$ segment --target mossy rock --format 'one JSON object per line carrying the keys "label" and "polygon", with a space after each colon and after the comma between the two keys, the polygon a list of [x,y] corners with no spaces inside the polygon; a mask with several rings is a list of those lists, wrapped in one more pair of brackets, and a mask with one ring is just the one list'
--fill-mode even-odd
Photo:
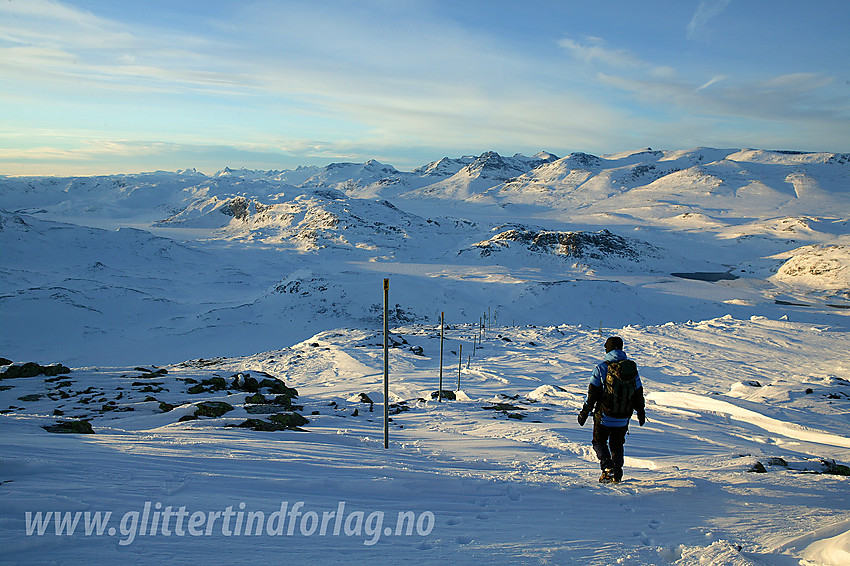
{"label": "mossy rock", "polygon": [[269,418],[272,422],[283,425],[289,428],[296,428],[308,424],[310,421],[298,413],[279,413],[271,415]]}
{"label": "mossy rock", "polygon": [[203,401],[205,402],[198,403],[195,410],[194,415],[198,417],[209,417],[213,418],[221,416],[228,412],[234,410],[233,406],[225,402],[219,401]]}
{"label": "mossy rock", "polygon": [[174,409],[177,406],[163,401],[160,401],[159,405],[159,409],[164,413],[164,412],[168,412]]}
{"label": "mossy rock", "polygon": [[268,388],[271,393],[279,395],[286,395],[292,398],[298,398],[298,392],[295,388],[287,387],[283,381],[276,379],[270,379],[266,378],[261,381],[258,384],[260,388]]}
{"label": "mossy rock", "polygon": [[233,380],[230,385],[235,389],[253,393],[258,392],[260,387],[259,382],[248,373],[239,373],[232,376]]}
{"label": "mossy rock", "polygon": [[245,398],[245,403],[250,404],[264,404],[271,403],[265,397],[262,393],[256,393]]}
{"label": "mossy rock", "polygon": [[850,467],[840,464],[836,463],[834,459],[830,461],[824,459],[820,461],[824,468],[823,474],[828,474],[844,476],[850,476]]}
{"label": "mossy rock", "polygon": [[184,415],[179,418],[177,422],[184,422],[198,419],[198,416],[194,414],[187,414],[189,415]]}
{"label": "mossy rock", "polygon": [[41,427],[47,431],[53,433],[65,433],[88,434],[94,434],[94,431],[89,421],[79,420],[75,421],[61,421],[54,425],[46,426]]}
{"label": "mossy rock", "polygon": [[272,402],[276,405],[282,406],[288,408],[292,408],[293,406],[292,402],[293,396],[285,394],[277,395]]}
{"label": "mossy rock", "polygon": [[188,389],[188,393],[193,394],[198,394],[206,392],[211,392],[229,389],[226,380],[221,377],[217,376],[207,379],[206,379]]}

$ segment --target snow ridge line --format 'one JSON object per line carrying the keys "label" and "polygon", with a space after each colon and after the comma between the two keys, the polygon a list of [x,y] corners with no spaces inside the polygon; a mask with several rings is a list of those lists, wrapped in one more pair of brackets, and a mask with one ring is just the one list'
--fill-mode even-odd
{"label": "snow ridge line", "polygon": [[850,448],[850,439],[836,435],[810,429],[799,425],[778,420],[748,409],[742,408],[728,402],[690,393],[657,392],[647,394],[647,399],[659,405],[685,409],[709,411],[727,415],[733,419],[751,424],[769,432],[802,441],[828,445],[845,448]]}

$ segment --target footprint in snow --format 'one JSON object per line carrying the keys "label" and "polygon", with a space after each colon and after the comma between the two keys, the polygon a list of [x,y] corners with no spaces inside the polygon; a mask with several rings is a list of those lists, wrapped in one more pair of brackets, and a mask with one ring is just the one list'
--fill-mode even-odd
{"label": "footprint in snow", "polygon": [[512,501],[518,501],[520,500],[522,496],[520,492],[518,490],[514,489],[508,489],[507,494],[506,492],[506,497]]}
{"label": "footprint in snow", "polygon": [[476,519],[483,521],[489,521],[490,519],[490,514],[486,513],[480,513],[476,515]]}
{"label": "footprint in snow", "polygon": [[473,540],[471,537],[465,536],[458,536],[455,540],[456,543],[460,545],[466,545],[470,544]]}
{"label": "footprint in snow", "polygon": [[653,519],[649,524],[650,529],[659,529],[661,525],[661,521]]}
{"label": "footprint in snow", "polygon": [[462,523],[462,519],[455,517],[450,517],[446,522],[447,525],[452,526],[458,525]]}

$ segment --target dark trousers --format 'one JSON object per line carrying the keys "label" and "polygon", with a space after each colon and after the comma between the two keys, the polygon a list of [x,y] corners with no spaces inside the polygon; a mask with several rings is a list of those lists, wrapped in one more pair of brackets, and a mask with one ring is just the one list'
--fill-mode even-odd
{"label": "dark trousers", "polygon": [[594,419],[594,424],[592,445],[597,456],[600,461],[600,465],[603,470],[608,469],[622,470],[624,459],[624,446],[626,434],[628,430],[628,426],[618,427],[608,427],[601,424],[601,415],[597,414]]}

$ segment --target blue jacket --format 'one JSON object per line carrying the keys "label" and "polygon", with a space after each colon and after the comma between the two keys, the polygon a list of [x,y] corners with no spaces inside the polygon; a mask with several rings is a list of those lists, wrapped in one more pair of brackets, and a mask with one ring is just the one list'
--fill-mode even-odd
{"label": "blue jacket", "polygon": [[[593,371],[590,382],[586,404],[592,407],[597,404],[601,397],[604,381],[608,370],[606,362],[625,360],[628,356],[621,350],[612,350],[605,355],[604,361],[596,366]],[[598,410],[601,414],[601,424],[610,427],[620,427],[627,426],[629,422],[629,418],[615,418],[603,414],[600,407]],[[639,407],[635,405],[634,409],[638,410],[643,410],[643,398],[642,383],[639,375],[635,378],[636,392],[636,397],[639,393]]]}

